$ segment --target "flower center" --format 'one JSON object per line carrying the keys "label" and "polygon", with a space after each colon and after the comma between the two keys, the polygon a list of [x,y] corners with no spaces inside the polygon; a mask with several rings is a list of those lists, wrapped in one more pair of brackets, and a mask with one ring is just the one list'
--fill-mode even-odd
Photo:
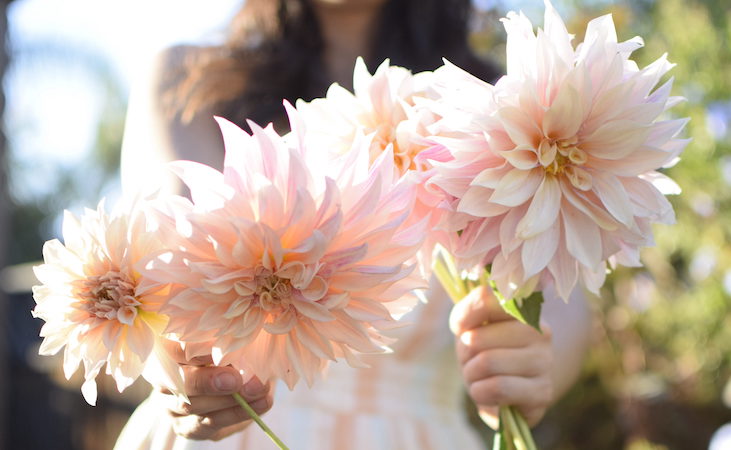
{"label": "flower center", "polygon": [[543,139],[539,146],[538,153],[538,158],[540,163],[548,174],[555,175],[563,175],[578,189],[586,191],[591,189],[592,185],[592,178],[589,172],[582,167],[588,160],[588,154],[579,147],[578,137],[575,136],[569,139],[557,140]]}
{"label": "flower center", "polygon": [[82,309],[101,319],[116,320],[128,325],[132,325],[138,313],[138,308],[141,304],[135,296],[135,286],[130,278],[124,273],[112,270],[101,276],[91,276],[84,280],[78,288],[76,296],[82,300]]}
{"label": "flower center", "polygon": [[263,273],[256,276],[256,285],[255,296],[258,298],[260,307],[266,311],[270,311],[278,307],[286,308],[291,304],[292,290],[292,286],[290,280],[270,273]]}
{"label": "flower center", "polygon": [[409,170],[414,170],[418,169],[415,159],[419,152],[426,147],[410,142],[405,149],[399,146],[396,131],[396,125],[389,123],[379,125],[379,126],[367,131],[376,133],[371,145],[370,154],[370,160],[371,164],[375,162],[390,143],[393,147],[394,163],[399,174],[402,175]]}

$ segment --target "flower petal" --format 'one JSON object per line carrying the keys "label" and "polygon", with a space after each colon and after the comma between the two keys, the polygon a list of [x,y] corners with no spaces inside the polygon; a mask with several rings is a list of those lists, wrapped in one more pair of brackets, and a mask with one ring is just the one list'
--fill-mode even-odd
{"label": "flower petal", "polygon": [[519,223],[517,227],[517,235],[522,239],[528,239],[537,235],[545,231],[554,224],[558,216],[561,202],[561,190],[555,177],[550,175],[546,175],[538,188],[524,217]]}
{"label": "flower petal", "polygon": [[296,298],[292,298],[292,305],[296,308],[298,312],[311,319],[320,322],[324,322],[333,321],[335,318],[329,310],[317,302],[306,300],[300,300]]}
{"label": "flower petal", "polygon": [[558,222],[545,231],[524,241],[522,247],[521,254],[521,258],[524,270],[524,279],[527,280],[544,269],[552,259],[559,245],[560,229]]}
{"label": "flower petal", "polygon": [[624,187],[620,181],[615,176],[599,171],[594,171],[593,176],[594,190],[608,211],[621,223],[630,228],[632,228],[634,221],[630,200]]}
{"label": "flower petal", "polygon": [[606,123],[598,128],[595,132],[581,140],[579,147],[583,150],[589,153],[592,157],[611,160],[615,160],[625,157],[633,152],[643,144],[645,143],[652,129],[648,126],[631,121],[623,120],[615,120]]}
{"label": "flower petal", "polygon": [[516,145],[520,147],[524,146],[532,148],[537,148],[543,136],[542,130],[538,126],[534,120],[526,115],[521,109],[509,106],[500,109],[498,115],[511,139]]}
{"label": "flower petal", "polygon": [[514,169],[503,176],[495,190],[490,197],[488,201],[510,207],[514,207],[522,204],[534,196],[544,180],[546,172],[541,169],[525,170]]}
{"label": "flower petal", "polygon": [[543,134],[550,139],[556,140],[563,139],[568,139],[574,137],[582,124],[584,113],[580,96],[576,89],[568,83],[564,83],[553,102],[546,112],[543,119]]}
{"label": "flower petal", "polygon": [[602,257],[602,246],[601,237],[598,226],[587,216],[576,209],[565,204],[561,214],[565,231],[566,245],[569,253],[581,263],[586,268],[595,269],[601,261]]}

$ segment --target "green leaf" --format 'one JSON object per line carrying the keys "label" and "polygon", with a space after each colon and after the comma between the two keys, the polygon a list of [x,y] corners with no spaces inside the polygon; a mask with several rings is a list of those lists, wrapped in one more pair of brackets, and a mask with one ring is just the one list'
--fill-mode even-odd
{"label": "green leaf", "polygon": [[523,323],[529,325],[538,331],[542,333],[540,326],[540,319],[542,304],[544,300],[541,292],[535,292],[526,298],[506,299],[498,290],[494,282],[490,281],[490,285],[503,310]]}

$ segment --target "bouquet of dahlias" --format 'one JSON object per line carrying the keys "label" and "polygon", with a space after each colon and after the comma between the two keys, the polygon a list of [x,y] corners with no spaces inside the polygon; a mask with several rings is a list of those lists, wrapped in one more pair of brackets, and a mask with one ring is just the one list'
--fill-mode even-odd
{"label": "bouquet of dahlias", "polygon": [[[413,307],[417,298],[406,294],[424,285],[423,278],[415,274],[412,261],[424,237],[427,221],[409,221],[415,198],[414,183],[396,178],[391,147],[371,164],[369,153],[373,136],[358,134],[340,159],[321,165],[321,150],[305,140],[306,129],[293,108],[288,108],[293,132],[285,138],[251,123],[252,136],[226,121],[219,120],[227,149],[223,173],[201,164],[186,161],[174,162],[171,167],[190,188],[192,201],[175,195],[139,202],[135,214],[106,216],[102,207],[85,215],[80,223],[69,213],[64,220],[65,245],[54,239],[44,246],[45,264],[35,269],[42,284],[33,290],[37,305],[33,315],[44,319],[42,354],[54,354],[65,346],[64,368],[68,378],[83,360],[86,380],[82,391],[92,405],[96,396],[94,379],[104,364],[122,391],[141,375],[184,397],[181,371],[160,345],[165,338],[183,344],[188,358],[210,354],[216,365],[231,365],[247,376],[257,375],[263,381],[281,377],[291,389],[301,377],[310,385],[322,373],[328,361],[344,359],[353,367],[363,367],[358,354],[386,352],[390,341],[380,333]],[[281,448],[286,448],[237,393],[233,395]]]}
{"label": "bouquet of dahlias", "polygon": [[[220,119],[226,150],[224,172],[194,162],[178,161],[170,166],[191,191],[191,199],[170,195],[141,201],[127,213],[87,212],[80,222],[69,213],[64,222],[65,244],[50,240],[44,248],[45,264],[35,270],[43,286],[35,287],[36,316],[44,319],[42,354],[54,354],[65,346],[64,370],[69,377],[83,360],[85,368],[84,396],[93,404],[95,379],[104,364],[121,391],[140,375],[183,396],[181,371],[160,345],[167,339],[183,345],[187,358],[210,355],[216,365],[230,365],[263,381],[281,377],[291,389],[302,377],[310,386],[330,361],[343,359],[353,366],[363,366],[358,354],[385,352],[389,342],[381,333],[415,305],[414,290],[423,287],[431,267],[455,302],[477,284],[489,284],[507,312],[538,329],[543,291],[551,286],[565,300],[578,283],[596,294],[603,283],[608,265],[640,266],[639,249],[652,244],[652,223],[673,223],[673,210],[663,195],[679,193],[679,187],[655,170],[674,164],[688,140],[676,138],[687,120],[661,120],[663,113],[682,99],[670,96],[672,79],[656,89],[659,79],[673,66],[663,57],[641,70],[628,56],[643,44],[639,38],[619,43],[610,15],[589,22],[584,43],[576,47],[550,1],[546,1],[545,24],[536,34],[525,15],[512,13],[503,21],[507,31],[507,74],[493,86],[448,63],[434,72],[413,73],[385,62],[371,75],[360,58],[356,64],[353,93],[333,84],[326,97],[286,107],[292,130],[286,137],[251,123],[252,135]],[[535,448],[526,424],[512,408],[503,407],[498,448]],[[284,447],[251,410],[247,410],[280,446]]]}

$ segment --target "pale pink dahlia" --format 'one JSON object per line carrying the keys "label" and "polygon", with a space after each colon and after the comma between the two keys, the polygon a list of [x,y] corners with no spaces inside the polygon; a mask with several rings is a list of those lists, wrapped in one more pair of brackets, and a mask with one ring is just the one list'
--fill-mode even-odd
{"label": "pale pink dahlia", "polygon": [[316,99],[308,103],[301,100],[296,103],[308,130],[307,139],[315,139],[321,149],[335,155],[340,155],[348,152],[359,133],[374,135],[369,148],[370,159],[373,163],[390,145],[393,149],[395,167],[401,175],[410,169],[418,169],[421,163],[415,157],[423,150],[433,144],[424,137],[429,134],[425,127],[439,118],[430,110],[415,107],[419,100],[432,98],[435,94],[430,90],[431,72],[413,74],[405,68],[389,65],[389,60],[385,60],[371,76],[362,58],[357,58],[353,79],[354,93],[334,83],[328,90],[326,97]]}
{"label": "pale pink dahlia", "polygon": [[159,308],[170,292],[171,286],[152,281],[140,275],[134,266],[149,253],[160,250],[160,243],[155,234],[147,230],[145,215],[139,211],[129,214],[106,215],[101,203],[97,210],[87,210],[80,219],[66,211],[63,224],[64,243],[54,239],[45,243],[43,248],[44,264],[34,268],[36,276],[43,285],[33,286],[33,295],[37,304],[32,314],[45,321],[40,333],[44,339],[40,349],[41,355],[54,355],[65,345],[63,369],[68,379],[76,371],[80,362],[84,363],[85,377],[82,392],[88,403],[95,404],[97,393],[95,378],[106,362],[106,373],[112,376],[120,393],[141,375],[178,392],[182,392],[183,384],[179,369],[163,350],[161,334],[167,323],[167,318],[159,313]]}
{"label": "pale pink dahlia", "polygon": [[653,245],[652,222],[673,223],[675,214],[663,194],[679,193],[677,185],[655,170],[673,164],[688,141],[676,138],[687,119],[662,119],[663,113],[680,100],[670,96],[672,79],[656,89],[659,80],[672,66],[664,56],[641,70],[628,56],[643,44],[639,37],[619,44],[610,15],[589,22],[584,43],[574,49],[566,27],[547,0],[544,29],[535,33],[527,17],[511,12],[504,21],[507,32],[507,74],[493,87],[448,64],[438,72],[443,109],[452,109],[449,117],[433,128],[436,134],[445,130],[460,131],[461,137],[435,139],[450,150],[454,160],[435,164],[438,174],[430,181],[451,194],[457,212],[452,218],[453,229],[462,231],[451,250],[466,263],[492,264],[492,275],[504,296],[521,295],[554,283],[560,296],[566,299],[578,280],[594,292],[603,284],[607,262],[639,266],[639,247]]}
{"label": "pale pink dahlia", "polygon": [[[318,98],[308,103],[301,100],[297,102],[297,108],[307,127],[306,139],[310,145],[335,157],[349,151],[357,137],[362,134],[372,136],[369,148],[370,162],[374,163],[387,149],[393,154],[394,168],[398,176],[405,177],[417,187],[417,199],[408,222],[414,223],[425,219],[429,220],[429,229],[433,229],[440,221],[442,210],[438,207],[443,199],[441,191],[425,183],[431,174],[432,167],[429,158],[439,160],[440,155],[447,155],[426,137],[431,134],[426,128],[441,118],[434,108],[424,107],[436,98],[436,92],[431,88],[433,72],[412,73],[403,67],[391,66],[387,59],[377,68],[374,74],[369,73],[362,58],[357,58],[353,78],[354,92],[350,92],[336,83],[332,85],[324,98]],[[428,235],[419,255],[422,273],[428,272],[436,230]]]}
{"label": "pale pink dahlia", "polygon": [[402,226],[413,204],[413,185],[396,181],[390,150],[371,165],[368,156],[370,138],[358,137],[342,161],[325,164],[320,160],[321,149],[307,147],[304,141],[305,129],[292,108],[288,109],[294,130],[285,141],[269,127],[263,129],[252,123],[253,136],[219,118],[226,148],[224,173],[193,162],[174,162],[174,170],[191,190],[192,202],[186,207],[180,197],[168,210],[178,232],[185,235],[176,248],[149,262],[146,274],[159,280],[176,282],[185,288],[163,308],[170,317],[169,331],[184,343],[188,357],[210,354],[217,365],[231,365],[263,379],[282,378],[291,388],[302,376],[310,385],[331,359],[344,358],[352,366],[360,366],[357,354],[386,352],[387,341],[379,331],[395,325],[395,317],[407,312],[415,302],[403,295],[422,284],[412,273],[413,267],[403,263],[414,256],[424,236],[424,225]]}

